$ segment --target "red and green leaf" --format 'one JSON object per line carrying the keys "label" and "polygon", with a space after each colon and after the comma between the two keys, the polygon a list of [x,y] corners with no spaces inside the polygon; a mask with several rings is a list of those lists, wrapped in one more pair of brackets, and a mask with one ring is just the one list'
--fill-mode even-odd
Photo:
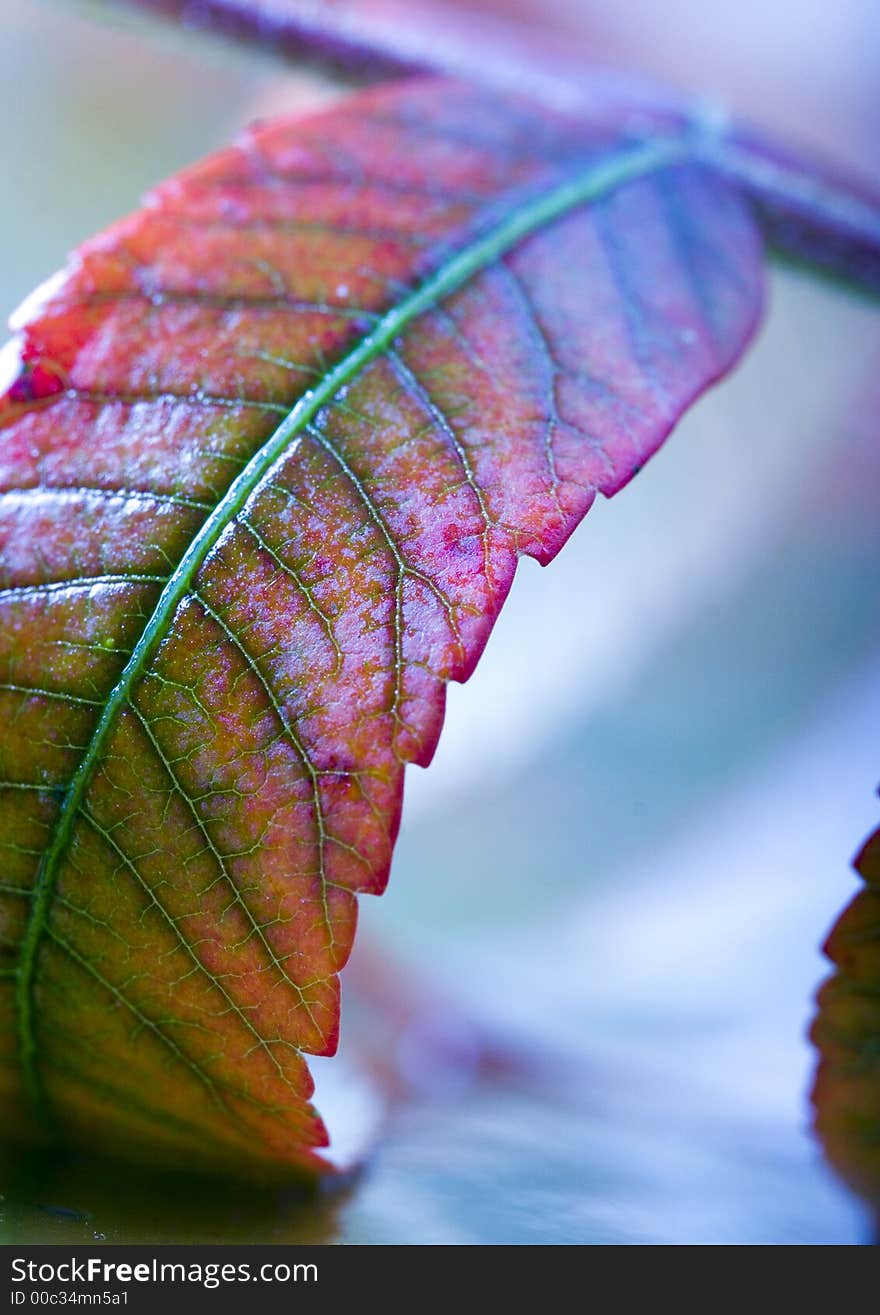
{"label": "red and green leaf", "polygon": [[818,992],[818,1014],[811,1031],[820,1056],[813,1092],[816,1128],[831,1163],[852,1186],[880,1207],[880,962],[880,830],[868,839],[854,863],[866,883],[841,915],[827,939],[825,951],[837,970]]}
{"label": "red and green leaf", "polygon": [[[6,730],[0,748],[0,1096],[4,1126],[21,1138],[59,1135],[97,1150],[264,1177],[320,1169],[324,1136],[304,1055],[332,1053],[339,1029],[337,976],[351,949],[358,893],[379,893],[387,881],[407,762],[429,763],[441,727],[446,684],[472,672],[523,555],[550,562],[597,496],[616,493],[659,446],[686,407],[733,366],[760,320],[764,265],[753,203],[716,154],[707,160],[687,127],[662,116],[635,126],[613,106],[571,119],[459,83],[424,79],[370,91],[310,120],[272,122],[155,191],[141,211],[86,245],[18,318],[14,378],[0,405],[0,698]],[[846,233],[829,244],[853,265],[853,243]]]}

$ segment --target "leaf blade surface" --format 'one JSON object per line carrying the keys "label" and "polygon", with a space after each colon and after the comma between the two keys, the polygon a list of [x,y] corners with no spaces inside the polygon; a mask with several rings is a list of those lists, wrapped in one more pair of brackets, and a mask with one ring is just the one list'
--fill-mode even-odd
{"label": "leaf blade surface", "polygon": [[330,1053],[338,1035],[338,974],[351,947],[357,894],[384,888],[400,812],[404,763],[428,763],[439,735],[446,682],[469,675],[524,553],[549,562],[596,497],[616,492],[660,444],[684,408],[737,360],[761,313],[760,239],[737,189],[686,157],[686,142],[663,135],[636,142],[603,122],[573,122],[454,83],[430,80],[373,91],[313,119],[268,125],[158,190],[144,210],[86,246],[21,325],[21,371],[2,404],[2,695],[9,711],[0,836],[10,860],[2,907],[5,1104],[20,1128],[45,1104],[71,1141],[258,1173],[314,1167],[324,1130],[308,1103],[312,1087],[302,1053]]}

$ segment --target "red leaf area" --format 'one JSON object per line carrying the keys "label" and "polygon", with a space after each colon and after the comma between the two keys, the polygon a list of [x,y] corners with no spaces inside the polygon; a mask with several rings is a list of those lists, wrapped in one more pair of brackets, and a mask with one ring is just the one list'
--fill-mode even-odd
{"label": "red leaf area", "polygon": [[[761,314],[762,257],[751,215],[734,188],[709,169],[687,162],[646,169],[520,235],[414,317],[300,427],[221,527],[159,630],[155,612],[201,527],[300,399],[420,284],[527,207],[632,149],[633,132],[606,115],[578,123],[453,82],[424,79],[372,90],[313,118],[256,125],[238,143],[158,188],[139,212],[81,248],[20,329],[23,372],[0,405],[0,706],[4,729],[0,751],[0,1106],[5,1126],[37,1136],[50,1115],[68,1142],[133,1156],[266,1176],[321,1166],[313,1150],[326,1142],[303,1053],[330,1054],[338,1037],[338,974],[352,947],[358,893],[384,889],[400,814],[404,764],[429,762],[441,727],[446,683],[469,676],[525,553],[549,563],[599,493],[616,493],[660,444],[685,407],[735,363]],[[141,662],[131,654],[152,625],[156,640]],[[111,693],[133,660],[138,665],[121,696]]]}

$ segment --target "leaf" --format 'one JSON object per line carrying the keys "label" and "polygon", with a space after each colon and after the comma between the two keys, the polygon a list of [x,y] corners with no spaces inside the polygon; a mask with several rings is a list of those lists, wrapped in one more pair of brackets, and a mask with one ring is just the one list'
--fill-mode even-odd
{"label": "leaf", "polygon": [[6,729],[0,749],[0,1094],[4,1127],[21,1140],[56,1134],[78,1147],[262,1178],[321,1171],[324,1135],[303,1054],[331,1054],[338,1038],[338,980],[354,935],[357,895],[384,889],[400,814],[404,764],[430,762],[441,726],[446,684],[472,672],[523,553],[548,563],[600,493],[615,494],[659,446],[683,410],[736,362],[759,321],[763,281],[760,236],[739,186],[696,157],[694,135],[639,116],[638,134],[611,109],[575,121],[459,83],[428,79],[370,91],[310,120],[270,123],[158,189],[142,211],[94,240],[18,316],[13,379],[0,405],[0,699]]}
{"label": "leaf", "polygon": [[810,1034],[819,1051],[819,1062],[813,1090],[816,1129],[831,1163],[852,1187],[880,1208],[880,963],[880,829],[870,837],[855,860],[855,867],[867,884],[843,911],[823,947],[837,972],[825,982],[818,995],[818,1012]]}

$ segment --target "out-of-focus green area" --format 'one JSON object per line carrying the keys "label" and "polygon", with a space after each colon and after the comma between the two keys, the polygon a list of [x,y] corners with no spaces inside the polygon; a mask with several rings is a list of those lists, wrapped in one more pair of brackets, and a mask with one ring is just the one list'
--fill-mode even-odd
{"label": "out-of-focus green area", "polygon": [[[467,688],[451,690],[446,734],[431,772],[411,771],[403,832],[389,894],[362,907],[364,943],[390,945],[533,1060],[517,1080],[495,1085],[433,1070],[414,1042],[396,1057],[425,1095],[394,1120],[361,1179],[336,1198],[313,1201],[154,1179],[78,1161],[6,1165],[0,1226],[6,1241],[340,1241],[357,1242],[856,1241],[865,1235],[860,1210],[826,1172],[809,1134],[805,1095],[813,1058],[803,1037],[823,965],[816,947],[854,884],[847,859],[876,819],[880,553],[879,312],[790,274],[775,279],[769,326],[738,376],[697,407],[664,451],[612,505],[600,504],[551,569],[526,563],[479,672]],[[321,99],[328,86],[264,57],[96,4],[0,0],[7,199],[1,218],[0,300],[7,309],[59,265],[67,248],[131,208],[147,186],[229,138],[250,116]],[[869,165],[874,90],[866,74],[861,6],[827,7],[815,33],[781,39],[796,10],[743,9],[732,44],[728,17],[689,45],[681,0],[681,43],[668,42],[667,72],[704,90],[712,70],[728,69],[727,91],[747,110],[753,68],[755,114],[771,115],[781,85],[799,89],[820,68],[823,97],[807,135],[826,144],[845,133],[845,154]],[[644,28],[658,18],[645,5],[583,6],[547,5],[608,57],[663,68]]]}

